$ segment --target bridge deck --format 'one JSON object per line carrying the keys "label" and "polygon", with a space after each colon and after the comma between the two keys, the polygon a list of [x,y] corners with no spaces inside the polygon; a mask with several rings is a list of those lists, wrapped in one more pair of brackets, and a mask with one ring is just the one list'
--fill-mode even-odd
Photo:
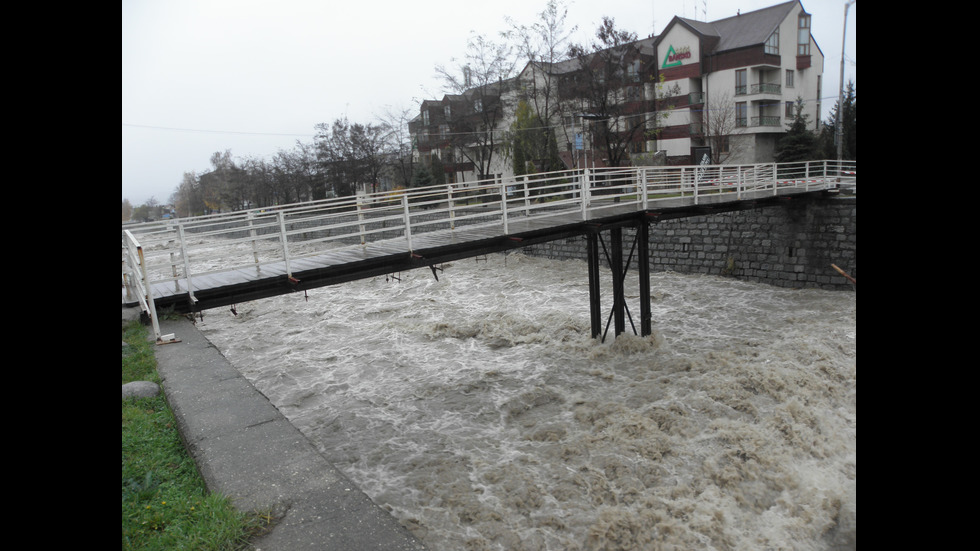
{"label": "bridge deck", "polygon": [[[451,230],[438,230],[412,234],[412,252],[408,251],[405,237],[346,247],[290,260],[291,280],[284,261],[191,276],[196,304],[189,301],[186,279],[153,284],[152,291],[157,308],[183,313],[236,304],[257,299],[439,264],[444,262],[496,252],[579,235],[614,225],[635,225],[646,216],[658,220],[757,207],[763,204],[783,200],[786,194],[800,195],[797,190],[775,195],[770,191],[753,198],[736,202],[723,202],[723,198],[701,197],[699,204],[693,204],[690,198],[679,198],[657,202],[645,211],[633,204],[609,206],[600,212],[590,211],[584,218],[582,212],[567,212],[543,218],[514,217],[508,221],[508,234],[504,234],[500,223],[464,226]],[[124,302],[133,303],[125,297]]]}

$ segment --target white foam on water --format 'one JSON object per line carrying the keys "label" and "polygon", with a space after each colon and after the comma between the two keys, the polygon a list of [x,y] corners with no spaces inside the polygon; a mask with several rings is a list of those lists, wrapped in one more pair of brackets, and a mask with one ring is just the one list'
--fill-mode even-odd
{"label": "white foam on water", "polygon": [[[381,277],[248,303],[236,306],[237,316],[223,309],[207,311],[200,326],[210,340],[341,470],[434,550],[765,549],[821,550],[853,547],[856,540],[856,298],[854,293],[780,288],[717,277],[660,273],[651,274],[652,336],[608,334],[605,344],[590,338],[587,264],[583,262],[547,260],[515,254],[447,263],[437,281],[427,269],[400,274],[401,282]],[[631,317],[639,325],[638,284],[633,270],[627,275],[626,294]],[[604,312],[612,303],[608,272],[602,282]]]}

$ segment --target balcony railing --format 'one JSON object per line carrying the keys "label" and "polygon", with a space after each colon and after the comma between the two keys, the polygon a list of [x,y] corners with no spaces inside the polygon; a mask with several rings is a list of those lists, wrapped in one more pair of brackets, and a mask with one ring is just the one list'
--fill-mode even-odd
{"label": "balcony railing", "polygon": [[752,117],[752,126],[759,127],[777,127],[781,126],[781,119],[778,115],[776,116],[760,116]]}
{"label": "balcony railing", "polygon": [[769,94],[774,94],[778,95],[781,94],[781,85],[774,83],[761,83],[748,86],[736,86],[735,95],[746,95]]}
{"label": "balcony railing", "polygon": [[751,86],[750,93],[753,94],[781,94],[781,85],[774,83],[759,83]]}

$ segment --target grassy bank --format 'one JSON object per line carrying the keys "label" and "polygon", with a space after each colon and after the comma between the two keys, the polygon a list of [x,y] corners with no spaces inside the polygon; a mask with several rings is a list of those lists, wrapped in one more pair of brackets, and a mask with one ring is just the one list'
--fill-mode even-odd
{"label": "grassy bank", "polygon": [[[170,550],[179,549],[236,551],[248,548],[249,538],[262,532],[268,525],[269,518],[237,512],[226,497],[209,493],[179,436],[173,415],[162,393],[155,397],[123,400],[122,408],[122,550]],[[136,322],[123,326],[122,340],[129,345],[122,349],[122,383],[141,380],[159,382],[154,354],[155,345],[149,338],[147,328]]]}

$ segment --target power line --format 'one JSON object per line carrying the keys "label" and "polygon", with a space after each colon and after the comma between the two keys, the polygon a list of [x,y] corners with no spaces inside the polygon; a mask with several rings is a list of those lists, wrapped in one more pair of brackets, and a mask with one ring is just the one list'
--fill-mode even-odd
{"label": "power line", "polygon": [[122,126],[127,127],[140,128],[180,132],[203,133],[244,135],[263,136],[303,137],[308,138],[317,136],[314,134],[301,134],[279,133],[257,132],[248,132],[224,130],[218,130],[196,129],[168,127],[149,125],[143,125],[126,123],[122,123]]}

